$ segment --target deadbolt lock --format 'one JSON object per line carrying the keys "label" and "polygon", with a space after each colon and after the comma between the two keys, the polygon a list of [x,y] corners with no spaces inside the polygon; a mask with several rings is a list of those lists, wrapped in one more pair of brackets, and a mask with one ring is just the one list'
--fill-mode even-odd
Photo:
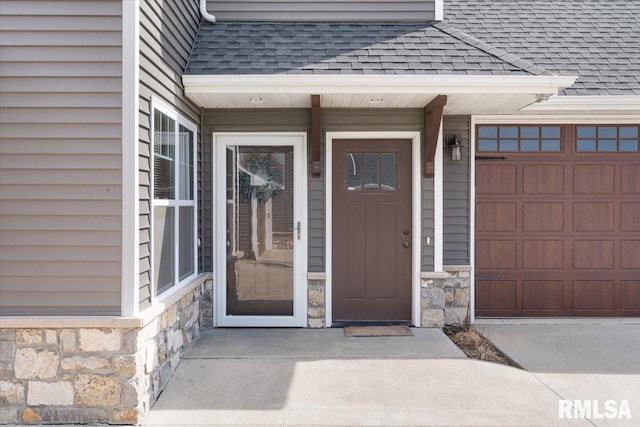
{"label": "deadbolt lock", "polygon": [[404,236],[409,235],[410,231],[409,229],[403,229],[403,234],[406,235]]}

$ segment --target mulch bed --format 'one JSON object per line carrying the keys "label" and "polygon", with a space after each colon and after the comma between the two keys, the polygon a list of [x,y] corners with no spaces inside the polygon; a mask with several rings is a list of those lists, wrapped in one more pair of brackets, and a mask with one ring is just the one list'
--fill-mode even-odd
{"label": "mulch bed", "polygon": [[446,326],[443,330],[448,337],[470,358],[485,361],[507,365],[512,365],[507,357],[502,353],[486,338],[473,328],[468,326]]}

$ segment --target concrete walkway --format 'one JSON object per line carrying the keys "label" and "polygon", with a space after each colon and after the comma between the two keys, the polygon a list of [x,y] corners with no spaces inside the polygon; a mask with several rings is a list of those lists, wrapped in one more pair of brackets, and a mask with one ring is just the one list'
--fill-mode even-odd
{"label": "concrete walkway", "polygon": [[[580,387],[563,376],[576,374],[551,374],[546,378],[516,368],[467,359],[438,329],[414,329],[414,337],[346,338],[340,329],[315,330],[275,329],[216,329],[205,334],[182,361],[170,383],[143,423],[148,426],[169,425],[301,425],[462,425],[485,426],[542,426],[637,425],[640,414],[636,401],[631,404],[636,420],[562,420],[558,418],[558,400],[581,391],[581,398],[594,398],[588,391],[604,383],[587,375],[579,375],[585,382]],[[607,383],[612,396],[599,389],[604,397],[613,399],[637,391],[638,386],[632,375],[623,375]]]}

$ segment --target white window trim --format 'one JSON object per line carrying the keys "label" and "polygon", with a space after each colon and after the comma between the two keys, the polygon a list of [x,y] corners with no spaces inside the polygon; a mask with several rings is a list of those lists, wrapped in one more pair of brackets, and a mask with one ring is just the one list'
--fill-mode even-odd
{"label": "white window trim", "polygon": [[[307,270],[308,258],[307,157],[307,134],[299,132],[217,132],[212,134],[213,148],[213,189],[213,250],[214,282],[219,284],[214,292],[214,326],[280,327],[307,327]],[[297,202],[294,207],[294,223],[299,222],[302,231],[298,249],[294,251],[294,298],[294,316],[234,316],[226,315],[226,255],[222,257],[217,255],[226,253],[226,191],[221,191],[225,181],[220,179],[226,174],[226,150],[229,145],[271,146],[276,145],[286,145],[295,147],[294,160],[296,167],[294,171],[294,198]],[[232,142],[224,142],[228,137],[232,137]]]}
{"label": "white window trim", "polygon": [[[198,194],[197,168],[198,162],[197,142],[198,138],[197,126],[166,103],[157,97],[151,96],[150,136],[150,258],[151,306],[164,302],[180,291],[192,281],[198,274],[198,206],[197,202]],[[193,132],[193,201],[186,201],[155,199],[154,178],[154,144],[155,114],[156,110],[175,121],[175,180],[174,184],[176,195],[179,195],[179,127],[182,126]],[[174,278],[174,285],[164,291],[160,295],[156,295],[154,248],[155,224],[154,210],[156,206],[174,207]],[[194,243],[193,247],[194,271],[188,276],[179,281],[179,238],[175,238],[175,236],[179,236],[179,209],[183,206],[194,206]]]}
{"label": "white window trim", "polygon": [[421,267],[421,248],[422,238],[421,215],[421,155],[420,148],[421,132],[405,131],[394,132],[326,132],[325,187],[325,314],[326,327],[331,327],[332,323],[332,195],[332,152],[334,139],[372,139],[376,138],[397,139],[410,139],[412,143],[412,226],[414,236],[412,240],[412,298],[411,302],[412,310],[412,321],[415,327],[420,327],[421,311],[420,307]]}

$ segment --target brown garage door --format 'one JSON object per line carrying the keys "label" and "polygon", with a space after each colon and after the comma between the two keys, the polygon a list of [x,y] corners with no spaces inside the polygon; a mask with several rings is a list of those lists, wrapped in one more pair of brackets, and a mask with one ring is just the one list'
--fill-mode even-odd
{"label": "brown garage door", "polygon": [[481,125],[476,128],[477,153],[476,162],[476,230],[475,257],[476,315],[481,316],[640,316],[640,157],[637,126],[553,125],[547,126]]}

